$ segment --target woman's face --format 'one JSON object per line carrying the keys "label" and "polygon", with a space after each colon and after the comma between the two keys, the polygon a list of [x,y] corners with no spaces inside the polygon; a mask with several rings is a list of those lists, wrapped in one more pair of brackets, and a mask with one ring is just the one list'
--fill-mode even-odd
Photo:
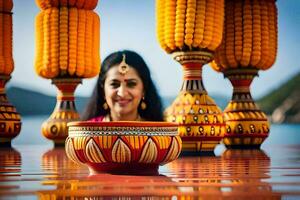
{"label": "woman's face", "polygon": [[[143,96],[144,90],[143,83],[137,72],[134,68],[130,67],[128,71],[124,74],[119,73],[118,65],[116,65],[107,72],[106,77],[104,84],[104,92],[106,101],[110,109],[111,114],[115,116],[119,116],[125,118],[128,116],[133,116],[138,114],[138,107],[141,100]],[[130,120],[135,120],[134,118]]]}

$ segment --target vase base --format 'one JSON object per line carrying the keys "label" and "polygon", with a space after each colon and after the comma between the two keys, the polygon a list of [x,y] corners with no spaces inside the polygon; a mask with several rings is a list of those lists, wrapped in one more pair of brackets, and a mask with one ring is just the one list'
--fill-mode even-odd
{"label": "vase base", "polygon": [[264,141],[266,137],[267,136],[259,137],[245,137],[239,136],[241,137],[235,136],[237,137],[225,137],[223,140],[224,145],[228,148],[232,148],[236,147],[238,149],[254,149],[259,148]]}
{"label": "vase base", "polygon": [[262,144],[259,144],[255,145],[226,145],[225,144],[226,148],[231,149],[260,149],[261,145]]}
{"label": "vase base", "polygon": [[65,145],[65,139],[61,140],[56,140],[54,141],[54,145],[55,149],[57,147],[64,147]]}
{"label": "vase base", "polygon": [[180,157],[192,157],[207,156],[215,156],[215,155],[214,151],[202,151],[198,152],[194,151],[182,151],[180,155]]}
{"label": "vase base", "polygon": [[111,164],[113,163],[107,164],[93,164],[89,163],[88,165],[90,173],[90,175],[94,175],[104,173],[116,174],[121,175],[159,175],[158,168],[159,168],[158,164]]}
{"label": "vase base", "polygon": [[183,144],[182,145],[182,152],[189,152],[197,154],[201,153],[205,154],[207,152],[214,152],[215,147],[219,144],[219,142],[221,139],[217,141],[185,141],[191,138],[186,137],[182,137]]}
{"label": "vase base", "polygon": [[12,141],[2,141],[0,138],[0,148],[11,148],[12,147],[11,142]]}

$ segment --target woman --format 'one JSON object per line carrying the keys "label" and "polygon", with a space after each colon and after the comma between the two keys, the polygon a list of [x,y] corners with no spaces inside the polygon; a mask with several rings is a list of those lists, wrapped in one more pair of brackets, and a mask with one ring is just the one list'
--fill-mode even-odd
{"label": "woman", "polygon": [[91,98],[82,117],[82,120],[99,121],[163,121],[162,103],[150,75],[150,71],[142,57],[133,51],[125,50],[124,51],[120,51],[110,54],[103,62],[99,76]]}

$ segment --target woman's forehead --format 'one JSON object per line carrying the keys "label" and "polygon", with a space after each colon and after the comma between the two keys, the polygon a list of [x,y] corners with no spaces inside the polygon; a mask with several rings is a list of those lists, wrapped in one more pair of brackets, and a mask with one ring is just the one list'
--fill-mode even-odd
{"label": "woman's forehead", "polygon": [[118,65],[111,67],[108,71],[106,75],[106,79],[109,80],[116,79],[120,80],[137,79],[141,79],[137,72],[133,67],[129,67],[129,69],[125,74],[121,74],[119,71]]}

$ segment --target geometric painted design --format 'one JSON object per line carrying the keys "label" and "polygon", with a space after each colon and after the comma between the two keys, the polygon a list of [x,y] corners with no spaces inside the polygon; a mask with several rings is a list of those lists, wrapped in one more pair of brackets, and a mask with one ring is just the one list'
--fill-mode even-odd
{"label": "geometric painted design", "polygon": [[155,144],[151,138],[149,138],[145,144],[142,151],[139,161],[139,162],[146,163],[150,163],[155,162],[157,158],[158,152],[157,148]]}
{"label": "geometric painted design", "polygon": [[131,160],[131,152],[129,148],[121,139],[117,139],[117,140],[114,145],[112,149],[112,160],[113,162],[122,163],[129,163]]}
{"label": "geometric painted design", "polygon": [[86,146],[87,146],[85,153],[87,158],[89,162],[96,163],[105,163],[106,161],[101,151],[93,139],[91,138],[87,144]]}
{"label": "geometric painted design", "polygon": [[[183,151],[213,151],[216,145],[223,139],[225,131],[225,124],[223,116],[222,111],[215,103],[205,92],[192,94],[194,93],[184,92],[182,91],[169,108],[165,111],[166,117],[166,121],[175,122],[179,124],[178,129],[179,135],[181,136],[183,143]],[[207,142],[212,145],[201,145]]]}
{"label": "geometric painted design", "polygon": [[66,140],[66,144],[65,149],[66,147],[66,153],[69,158],[76,163],[80,164],[84,164],[83,163],[78,157],[71,138],[67,138]]}
{"label": "geometric painted design", "polygon": [[72,141],[74,142],[73,144],[75,149],[77,150],[78,149],[83,149],[87,144],[87,142],[92,138],[88,137],[83,137],[77,140]]}
{"label": "geometric painted design", "polygon": [[176,138],[174,137],[172,140],[172,142],[170,146],[170,148],[164,160],[163,159],[163,163],[167,163],[171,160],[173,160],[177,158],[179,156],[180,152],[180,151],[177,150],[181,148],[181,146],[178,142]]}

